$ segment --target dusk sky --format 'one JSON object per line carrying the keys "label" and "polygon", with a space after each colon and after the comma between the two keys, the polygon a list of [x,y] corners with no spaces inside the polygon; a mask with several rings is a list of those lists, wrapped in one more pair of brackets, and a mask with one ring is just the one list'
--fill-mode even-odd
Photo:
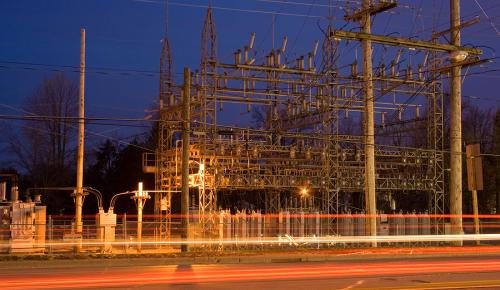
{"label": "dusk sky", "polygon": [[[87,28],[87,38],[86,115],[96,117],[102,116],[140,118],[148,114],[143,110],[152,107],[158,96],[160,40],[164,32],[164,5],[162,0],[56,0],[31,1],[23,0],[10,1],[2,0],[0,7],[0,114],[24,114],[18,110],[26,96],[32,93],[42,79],[57,70],[65,70],[73,78],[78,79],[80,28]],[[289,35],[287,58],[292,60],[312,49],[314,40],[323,38],[318,27],[325,28],[328,0],[279,1],[261,0],[213,0],[213,5],[218,37],[218,57],[222,62],[232,62],[232,52],[248,43],[251,32],[256,32],[256,52],[262,56],[271,49],[272,12],[276,12],[275,39],[278,47],[284,35]],[[178,82],[184,66],[196,69],[200,60],[200,38],[207,2],[203,0],[178,0],[169,2],[168,33],[172,47],[175,77]],[[402,36],[428,40],[433,27],[433,17],[439,16],[437,30],[448,29],[448,0],[404,0],[392,13],[385,13],[375,18],[375,32],[386,34],[397,32]],[[462,41],[464,45],[484,46],[485,53],[483,58],[496,58],[495,50],[500,47],[500,34],[495,30],[500,22],[498,18],[487,18],[500,13],[500,2],[496,0],[464,0],[462,4],[462,15],[465,21],[477,16],[481,17],[481,22],[463,31]],[[499,105],[498,86],[500,75],[497,62],[463,71],[472,74],[464,79],[464,98],[480,97],[474,100],[484,106],[495,108]],[[131,129],[101,127],[92,129],[106,136],[122,138],[137,133]],[[339,5],[347,1],[334,0],[334,26],[341,27],[345,24],[342,18],[345,13]],[[232,118],[248,119],[250,115],[243,112],[236,112]],[[354,51],[346,51],[345,55],[352,55]]]}

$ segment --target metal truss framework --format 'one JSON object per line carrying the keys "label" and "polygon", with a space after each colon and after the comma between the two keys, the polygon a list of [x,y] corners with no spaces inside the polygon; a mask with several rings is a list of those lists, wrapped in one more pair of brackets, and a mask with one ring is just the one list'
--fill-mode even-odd
{"label": "metal truss framework", "polygon": [[[315,51],[296,59],[293,64],[283,62],[283,51],[273,49],[259,65],[251,56],[251,45],[235,52],[233,64],[217,61],[215,25],[210,7],[207,12],[202,38],[201,70],[191,75],[191,97],[190,186],[199,189],[199,211],[204,230],[209,231],[213,213],[217,210],[217,192],[237,190],[261,191],[265,194],[266,212],[277,212],[284,206],[281,192],[297,192],[304,187],[313,197],[308,204],[324,213],[333,214],[350,211],[348,207],[340,202],[342,194],[364,191],[364,137],[362,133],[346,132],[342,125],[350,117],[361,123],[364,111],[363,76],[359,74],[357,60],[353,61],[350,73],[341,72],[335,67],[340,36],[329,25],[322,49],[322,64],[318,70],[314,65]],[[375,154],[377,196],[398,192],[429,195],[429,213],[444,214],[443,93],[441,74],[435,69],[424,69],[422,64],[415,70],[409,66],[401,71],[396,60],[388,66],[380,65],[373,74],[373,87],[375,95],[375,113],[380,117],[376,129],[377,142]],[[175,192],[180,189],[181,155],[178,124],[181,120],[182,93],[168,79],[168,89],[162,89],[162,96],[168,96],[168,102],[160,108],[159,145],[155,160],[158,189]],[[216,117],[236,107],[250,110],[257,108],[264,111],[265,119],[258,128],[225,125]],[[417,129],[427,132],[417,146],[404,146],[397,142],[403,134],[408,134]],[[430,48],[430,59],[437,59],[439,52]],[[170,205],[170,194],[166,204]]]}
{"label": "metal truss framework", "polygon": [[[161,113],[164,109],[174,105],[173,70],[172,57],[168,33],[168,0],[165,0],[165,21],[164,34],[162,38],[162,47],[160,57],[160,83],[159,90],[160,94],[159,99],[159,117],[161,120],[158,126],[158,146],[156,154],[158,157],[160,152],[172,149],[173,131],[169,129],[168,122],[165,122],[166,115]],[[155,170],[152,171],[155,173],[156,188],[170,191],[167,193],[162,193],[154,195],[154,211],[155,215],[158,219],[159,225],[157,236],[161,239],[168,239],[170,235],[171,195],[173,189],[166,186],[162,183],[168,164],[164,163],[160,158],[156,158]]]}

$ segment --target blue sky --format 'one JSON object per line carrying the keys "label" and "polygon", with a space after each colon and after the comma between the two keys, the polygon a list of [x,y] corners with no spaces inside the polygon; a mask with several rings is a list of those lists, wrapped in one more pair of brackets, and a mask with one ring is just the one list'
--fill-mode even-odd
{"label": "blue sky", "polygon": [[[51,68],[26,64],[39,64],[79,66],[79,31],[81,27],[87,28],[87,67],[92,68],[102,68],[107,74],[88,74],[86,80],[86,112],[88,116],[142,117],[146,115],[145,111],[157,99],[159,56],[164,28],[164,8],[161,0],[1,0],[0,5],[0,89],[0,103],[15,107],[21,106],[24,97],[30,94],[44,77],[51,73]],[[232,52],[247,43],[251,32],[257,32],[256,49],[262,55],[271,48],[272,14],[218,9],[229,8],[242,10],[277,11],[281,13],[306,15],[310,17],[277,14],[275,26],[275,39],[278,46],[284,35],[288,35],[288,58],[292,59],[311,50],[315,39],[321,39],[319,27],[325,27],[328,0],[292,0],[288,1],[232,0],[213,0],[215,18],[218,36],[219,58],[224,61],[232,62]],[[204,0],[176,0],[171,2],[169,9],[169,37],[171,41],[175,73],[177,78],[185,65],[195,69],[199,62],[200,35],[206,10],[195,6],[204,6],[208,2]],[[433,17],[437,19],[438,30],[446,29],[448,24],[448,0],[401,1],[401,7],[390,13],[384,13],[375,19],[375,31],[384,34],[398,32],[400,36],[414,36],[426,40],[432,31]],[[500,24],[500,0],[462,0],[462,14],[467,21],[476,15],[481,17],[481,23],[464,30],[462,43],[486,46],[495,49],[500,48],[500,37],[491,25]],[[466,77],[464,84],[464,95],[479,96],[481,106],[497,107],[499,99],[497,95],[500,73],[494,71],[483,74]],[[342,18],[345,12],[338,7],[347,1],[331,0],[334,5],[334,26],[344,26]],[[108,128],[95,128],[106,135],[123,137],[130,133],[122,129],[110,132]],[[108,69],[143,70],[151,73],[130,73],[126,75]],[[470,71],[496,70],[498,66],[495,62],[483,68],[475,68]],[[0,106],[0,114],[20,114],[10,108]],[[243,111],[235,114],[232,118],[249,118]],[[486,57],[496,57],[492,50],[485,48]],[[78,75],[70,69],[69,74],[77,80]],[[345,56],[352,56],[355,51],[348,51]],[[484,12],[490,17],[491,22],[485,17]],[[27,63],[23,64],[13,64],[8,62]],[[295,1],[300,4],[287,3]],[[188,7],[177,4],[192,5]],[[484,13],[477,4],[483,7]]]}

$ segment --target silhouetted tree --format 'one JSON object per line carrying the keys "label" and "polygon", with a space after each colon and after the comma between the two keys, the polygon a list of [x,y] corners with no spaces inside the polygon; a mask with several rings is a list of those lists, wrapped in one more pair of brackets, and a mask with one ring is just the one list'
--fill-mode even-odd
{"label": "silhouetted tree", "polygon": [[[76,81],[61,73],[56,73],[44,79],[38,88],[29,96],[25,99],[22,109],[26,115],[42,117],[44,120],[23,123],[20,130],[12,130],[8,146],[15,159],[16,167],[26,174],[26,180],[32,187],[67,186],[73,184],[74,176],[71,165],[75,158],[74,148],[76,144],[73,139],[76,126],[66,117],[75,117],[77,113],[78,86]],[[60,194],[53,193],[44,197],[51,213],[53,209],[61,209],[69,206],[71,200],[68,194],[67,198],[62,198]]]}

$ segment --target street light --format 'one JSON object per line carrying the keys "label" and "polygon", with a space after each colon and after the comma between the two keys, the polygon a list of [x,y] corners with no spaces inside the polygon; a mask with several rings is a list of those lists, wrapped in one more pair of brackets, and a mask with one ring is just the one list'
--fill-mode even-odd
{"label": "street light", "polygon": [[143,182],[139,182],[138,185],[138,190],[133,193],[136,193],[132,197],[132,199],[134,199],[136,203],[138,213],[137,222],[137,250],[139,254],[141,252],[142,232],[142,214],[143,210],[146,200],[150,198],[150,197],[148,193],[149,192],[143,191]]}

